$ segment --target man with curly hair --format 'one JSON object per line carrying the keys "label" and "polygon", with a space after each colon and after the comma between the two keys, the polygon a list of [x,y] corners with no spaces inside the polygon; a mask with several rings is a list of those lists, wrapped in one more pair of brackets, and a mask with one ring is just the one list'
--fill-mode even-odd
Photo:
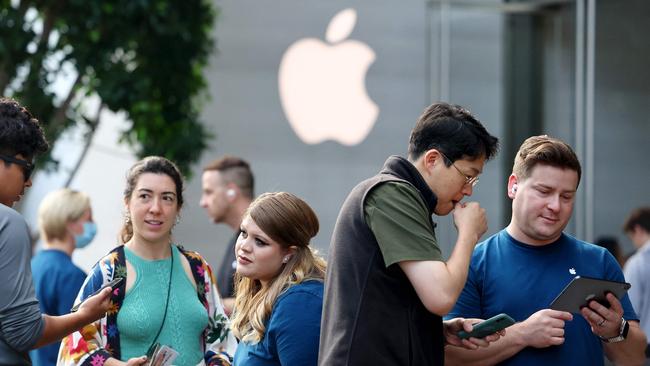
{"label": "man with curly hair", "polygon": [[27,351],[55,341],[93,321],[103,316],[109,305],[110,289],[106,289],[86,302],[76,313],[59,316],[42,315],[35,294],[30,265],[31,253],[31,242],[27,225],[23,217],[11,208],[22,196],[26,188],[32,186],[31,175],[34,167],[33,160],[36,156],[47,151],[49,146],[38,121],[28,110],[12,99],[0,98],[0,204],[0,274],[0,341],[0,365],[31,365]]}

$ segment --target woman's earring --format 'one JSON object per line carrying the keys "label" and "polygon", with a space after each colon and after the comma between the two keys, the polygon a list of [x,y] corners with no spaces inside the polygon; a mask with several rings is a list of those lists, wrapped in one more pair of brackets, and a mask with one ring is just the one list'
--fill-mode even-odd
{"label": "woman's earring", "polygon": [[285,256],[283,259],[283,263],[287,263],[288,262],[290,258],[289,256]]}
{"label": "woman's earring", "polygon": [[179,215],[178,217],[177,215],[175,224],[179,224],[181,220]]}
{"label": "woman's earring", "polygon": [[128,212],[125,213],[125,217],[124,219],[126,224],[129,224],[131,220],[130,213]]}

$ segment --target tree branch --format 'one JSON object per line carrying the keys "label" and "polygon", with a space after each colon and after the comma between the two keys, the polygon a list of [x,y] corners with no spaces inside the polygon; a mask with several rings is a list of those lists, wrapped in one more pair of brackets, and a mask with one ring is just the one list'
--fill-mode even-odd
{"label": "tree branch", "polygon": [[84,160],[91,145],[95,133],[100,122],[101,113],[104,106],[103,102],[100,102],[96,116],[95,120],[90,126],[90,131],[86,134],[85,138],[86,138],[83,149],[75,165],[71,171],[65,183],[64,188],[69,188],[72,181],[76,175],[81,165]]}
{"label": "tree branch", "polygon": [[74,83],[70,89],[66,98],[60,106],[56,110],[52,116],[49,123],[50,127],[53,131],[60,131],[64,128],[65,124],[66,114],[75,96],[81,82],[83,74],[79,73],[76,78]]}
{"label": "tree branch", "polygon": [[6,74],[5,67],[6,67],[4,63],[0,63],[0,95],[5,95],[5,90],[9,82],[9,78],[7,72]]}
{"label": "tree branch", "polygon": [[[54,26],[56,19],[56,10],[53,5],[52,7],[45,9],[45,15],[43,23],[43,30],[40,37],[38,46],[37,50],[37,54],[44,55],[47,49],[51,32]],[[63,4],[59,4],[59,6],[63,6]]]}

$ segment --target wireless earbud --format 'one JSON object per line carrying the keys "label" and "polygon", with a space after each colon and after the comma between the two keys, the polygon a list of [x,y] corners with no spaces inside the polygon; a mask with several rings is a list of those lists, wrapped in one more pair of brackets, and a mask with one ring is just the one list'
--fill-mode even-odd
{"label": "wireless earbud", "polygon": [[235,196],[235,192],[234,189],[228,189],[226,192],[226,196],[230,198],[234,197]]}
{"label": "wireless earbud", "polygon": [[515,184],[514,183],[511,189],[511,192],[514,194],[517,190],[517,185]]}

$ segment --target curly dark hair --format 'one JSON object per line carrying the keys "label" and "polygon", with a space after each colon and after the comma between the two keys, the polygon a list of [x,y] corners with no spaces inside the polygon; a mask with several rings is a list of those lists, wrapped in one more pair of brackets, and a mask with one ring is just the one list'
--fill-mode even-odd
{"label": "curly dark hair", "polygon": [[27,109],[11,98],[0,98],[0,153],[12,156],[20,154],[25,158],[30,159],[37,155],[44,153],[48,150],[49,146],[39,122]]}

